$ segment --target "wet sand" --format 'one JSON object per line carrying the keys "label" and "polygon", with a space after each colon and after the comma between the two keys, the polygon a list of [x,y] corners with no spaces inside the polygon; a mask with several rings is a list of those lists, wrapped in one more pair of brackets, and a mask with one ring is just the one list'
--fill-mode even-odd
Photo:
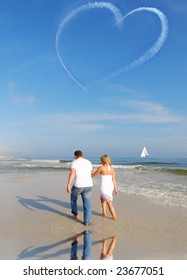
{"label": "wet sand", "polygon": [[[92,199],[92,223],[89,227],[85,227],[81,222],[74,219],[71,214],[69,199],[69,194],[66,193],[66,185],[68,176],[68,172],[65,171],[61,173],[45,174],[24,174],[0,175],[0,182],[1,193],[0,200],[0,222],[1,226],[0,235],[0,259],[3,260],[29,259],[34,260],[39,259],[68,260],[71,258],[72,246],[77,245],[77,259],[81,259],[84,251],[85,233],[88,234],[91,241],[91,246],[90,251],[92,260],[98,260],[106,254],[109,248],[112,251],[108,252],[114,260],[160,260],[187,259],[187,209],[156,204],[148,199],[139,196],[129,195],[125,193],[121,193],[116,197],[114,197],[114,204],[118,218],[118,221],[111,220],[109,212],[106,218],[101,217],[101,209],[99,197],[100,193],[99,187],[94,180],[94,185]],[[79,199],[79,210],[80,218],[82,219],[82,206],[81,199]]]}

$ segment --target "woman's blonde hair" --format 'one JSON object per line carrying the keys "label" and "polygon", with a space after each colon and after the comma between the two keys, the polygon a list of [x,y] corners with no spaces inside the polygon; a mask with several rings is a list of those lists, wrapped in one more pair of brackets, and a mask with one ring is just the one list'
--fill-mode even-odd
{"label": "woman's blonde hair", "polygon": [[103,164],[112,165],[110,158],[108,155],[103,155],[100,159]]}

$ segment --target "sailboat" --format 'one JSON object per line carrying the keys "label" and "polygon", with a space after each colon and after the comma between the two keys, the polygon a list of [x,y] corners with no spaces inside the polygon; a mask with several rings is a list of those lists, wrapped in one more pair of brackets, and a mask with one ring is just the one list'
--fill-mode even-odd
{"label": "sailboat", "polygon": [[150,156],[149,155],[147,151],[146,147],[144,147],[141,154],[141,158],[145,158]]}

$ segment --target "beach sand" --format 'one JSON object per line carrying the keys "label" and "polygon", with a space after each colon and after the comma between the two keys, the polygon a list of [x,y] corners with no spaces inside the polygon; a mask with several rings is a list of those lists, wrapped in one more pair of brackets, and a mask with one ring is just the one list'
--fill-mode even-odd
{"label": "beach sand", "polygon": [[[113,240],[116,241],[113,251],[113,259],[118,260],[158,260],[187,259],[187,209],[182,208],[156,204],[148,199],[142,197],[119,192],[118,196],[114,198],[114,204],[118,218],[118,221],[111,220],[109,212],[107,218],[101,217],[101,209],[99,197],[100,193],[99,185],[94,184],[92,199],[92,223],[89,227],[85,227],[81,222],[74,219],[71,214],[69,199],[69,194],[66,193],[66,186],[68,175],[68,170],[61,173],[45,174],[24,174],[0,175],[1,194],[0,199],[0,222],[1,226],[0,235],[0,259],[5,260],[28,259],[34,260],[38,259],[69,260],[71,250],[72,242],[78,240],[78,247],[77,256],[79,260],[82,258],[83,246],[83,232],[87,230],[90,234],[92,242],[91,260],[99,260],[103,243],[105,239],[107,249]],[[82,203],[80,197],[79,202],[80,217],[82,220]]]}

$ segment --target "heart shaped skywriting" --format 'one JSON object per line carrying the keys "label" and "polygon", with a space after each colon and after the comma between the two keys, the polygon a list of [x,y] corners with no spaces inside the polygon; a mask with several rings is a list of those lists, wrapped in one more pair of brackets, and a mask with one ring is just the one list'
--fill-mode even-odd
{"label": "heart shaped skywriting", "polygon": [[96,2],[92,3],[89,3],[81,6],[74,10],[63,19],[60,24],[57,31],[56,36],[56,49],[57,55],[63,67],[67,73],[76,84],[80,87],[85,90],[84,84],[81,84],[69,70],[63,61],[63,59],[59,51],[59,39],[67,23],[71,21],[79,14],[87,10],[99,8],[103,9],[107,9],[111,12],[115,19],[115,24],[120,28],[123,24],[126,18],[131,15],[135,13],[145,11],[151,13],[153,13],[159,17],[161,24],[161,31],[159,36],[152,46],[143,54],[138,58],[122,68],[121,68],[110,74],[108,78],[114,77],[131,70],[138,66],[143,64],[151,59],[159,52],[163,45],[167,37],[168,31],[168,24],[167,19],[163,12],[156,8],[152,7],[140,7],[131,11],[124,15],[122,15],[121,11],[114,5],[109,2]]}

